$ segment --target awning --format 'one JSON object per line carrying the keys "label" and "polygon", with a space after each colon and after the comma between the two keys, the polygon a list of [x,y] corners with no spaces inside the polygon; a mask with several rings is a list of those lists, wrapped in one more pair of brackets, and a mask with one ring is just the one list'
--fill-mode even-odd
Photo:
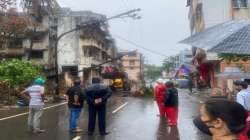
{"label": "awning", "polygon": [[241,20],[237,21],[233,20],[234,21],[229,21],[209,28],[201,32],[191,36],[179,42],[185,44],[200,48],[209,49],[210,49],[218,45],[233,34],[242,29],[248,25],[250,25],[250,20]]}

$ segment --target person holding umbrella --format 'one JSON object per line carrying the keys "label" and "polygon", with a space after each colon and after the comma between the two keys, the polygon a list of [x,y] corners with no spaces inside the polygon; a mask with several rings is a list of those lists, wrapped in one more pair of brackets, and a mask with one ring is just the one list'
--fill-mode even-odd
{"label": "person holding umbrella", "polygon": [[87,90],[85,90],[87,102],[89,106],[88,108],[89,110],[89,118],[88,131],[88,135],[93,135],[95,128],[96,118],[97,113],[98,115],[98,120],[99,130],[101,135],[104,136],[109,134],[110,133],[106,131],[106,106],[107,100],[111,97],[112,93],[111,89],[108,86],[101,84],[101,80],[98,78],[93,78],[92,81],[92,85],[91,85],[85,89]]}

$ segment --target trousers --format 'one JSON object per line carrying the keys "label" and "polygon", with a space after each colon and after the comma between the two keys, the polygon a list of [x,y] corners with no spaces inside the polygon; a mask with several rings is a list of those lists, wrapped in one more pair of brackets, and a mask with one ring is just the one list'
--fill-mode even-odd
{"label": "trousers", "polygon": [[70,108],[70,114],[69,123],[69,127],[70,131],[75,130],[77,126],[77,123],[81,113],[82,109],[80,108]]}
{"label": "trousers", "polygon": [[43,113],[43,106],[30,106],[29,109],[28,124],[28,128],[31,132],[32,131],[40,130],[40,125],[41,117]]}
{"label": "trousers", "polygon": [[94,132],[95,129],[96,117],[98,114],[98,120],[99,132],[101,133],[105,133],[106,131],[106,105],[97,106],[91,105],[89,105],[89,119],[88,128],[88,132]]}
{"label": "trousers", "polygon": [[177,125],[178,113],[178,107],[165,107],[166,117],[168,125],[172,126],[176,126]]}

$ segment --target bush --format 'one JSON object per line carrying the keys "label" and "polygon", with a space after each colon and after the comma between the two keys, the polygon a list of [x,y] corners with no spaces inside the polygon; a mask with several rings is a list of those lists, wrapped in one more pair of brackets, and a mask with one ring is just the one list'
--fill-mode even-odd
{"label": "bush", "polygon": [[145,87],[144,90],[145,96],[148,96],[153,97],[154,96],[153,89],[150,87]]}
{"label": "bush", "polygon": [[17,87],[22,85],[26,85],[32,82],[34,78],[35,78],[41,74],[41,67],[34,65],[26,61],[23,61],[15,59],[10,59],[12,60],[1,60],[0,63],[0,81],[2,81],[7,82],[10,87],[13,88],[17,88]]}

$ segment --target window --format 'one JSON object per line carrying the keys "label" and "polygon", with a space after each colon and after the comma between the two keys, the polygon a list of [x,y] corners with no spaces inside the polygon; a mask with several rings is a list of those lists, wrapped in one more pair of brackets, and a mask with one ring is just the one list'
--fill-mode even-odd
{"label": "window", "polygon": [[248,0],[232,0],[233,8],[247,8],[248,6]]}
{"label": "window", "polygon": [[129,63],[129,65],[135,65],[135,61],[134,60],[130,60]]}
{"label": "window", "polygon": [[42,51],[33,51],[35,50],[31,51],[31,58],[34,59],[43,59],[44,52]]}

